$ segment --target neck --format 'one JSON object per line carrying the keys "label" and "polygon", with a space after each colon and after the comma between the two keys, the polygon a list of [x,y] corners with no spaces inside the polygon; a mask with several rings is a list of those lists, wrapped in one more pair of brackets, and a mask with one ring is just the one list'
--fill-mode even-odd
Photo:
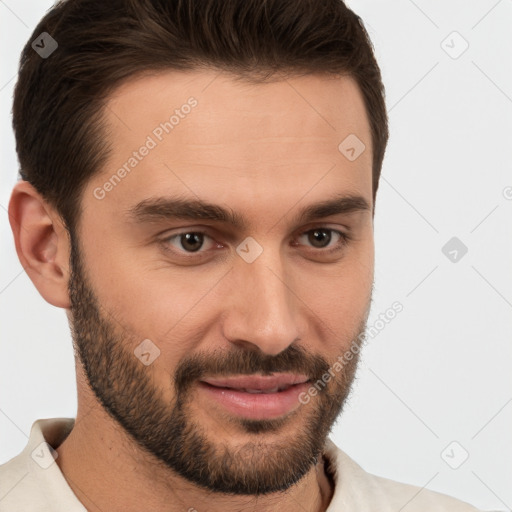
{"label": "neck", "polygon": [[333,494],[333,488],[325,469],[323,458],[296,484],[284,492],[261,496],[236,496],[221,494],[212,496],[212,492],[198,487],[175,473],[151,455],[141,449],[90,395],[80,400],[74,428],[57,450],[59,456],[56,461],[72,490],[89,512],[99,512],[107,510],[114,512],[133,512],[143,510],[151,510],[155,512],[194,511],[246,511],[269,512],[276,509],[276,501],[281,512],[295,511],[299,508],[314,512],[325,512]]}

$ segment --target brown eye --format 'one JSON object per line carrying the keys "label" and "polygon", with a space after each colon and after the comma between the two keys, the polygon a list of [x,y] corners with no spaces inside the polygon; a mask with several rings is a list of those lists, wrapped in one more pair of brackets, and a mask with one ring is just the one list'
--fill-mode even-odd
{"label": "brown eye", "polygon": [[319,253],[323,251],[324,252],[336,251],[342,249],[346,244],[349,239],[348,235],[338,230],[322,227],[317,228],[305,232],[300,235],[299,240],[302,239],[304,245],[311,247],[315,249],[319,249]]}
{"label": "brown eye", "polygon": [[204,237],[202,233],[185,233],[179,235],[179,242],[182,248],[190,252],[195,252],[199,250],[202,246],[204,242]]}
{"label": "brown eye", "polygon": [[312,246],[318,248],[323,248],[329,245],[332,237],[330,230],[326,229],[316,229],[309,231],[308,237],[308,241],[311,242]]}
{"label": "brown eye", "polygon": [[177,233],[162,239],[161,243],[165,249],[179,255],[193,254],[204,255],[210,247],[211,248],[214,244],[213,239],[205,233],[198,231],[184,231],[186,232]]}

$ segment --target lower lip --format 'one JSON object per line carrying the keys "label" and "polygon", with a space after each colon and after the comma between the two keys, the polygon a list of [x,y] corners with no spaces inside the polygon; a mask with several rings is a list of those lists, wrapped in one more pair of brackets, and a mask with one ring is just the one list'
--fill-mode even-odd
{"label": "lower lip", "polygon": [[288,413],[294,409],[300,404],[299,399],[299,395],[309,387],[309,382],[294,385],[284,391],[272,393],[250,393],[227,388],[216,387],[200,381],[199,388],[202,390],[211,398],[215,400],[231,413],[251,419],[269,419],[278,417]]}

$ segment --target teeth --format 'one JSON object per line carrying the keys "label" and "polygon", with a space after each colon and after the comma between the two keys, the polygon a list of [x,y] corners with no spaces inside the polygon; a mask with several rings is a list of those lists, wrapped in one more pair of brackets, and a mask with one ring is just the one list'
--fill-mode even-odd
{"label": "teeth", "polygon": [[240,391],[249,393],[254,394],[264,394],[275,393],[285,391],[294,385],[290,384],[292,385],[285,385],[281,387],[276,386],[276,387],[266,390],[257,389],[245,388],[226,388],[228,389],[232,389],[236,391]]}
{"label": "teeth", "polygon": [[278,391],[279,389],[280,388],[276,387],[268,390],[263,391],[265,390],[248,389],[246,388],[242,389],[242,391],[250,393],[274,393]]}

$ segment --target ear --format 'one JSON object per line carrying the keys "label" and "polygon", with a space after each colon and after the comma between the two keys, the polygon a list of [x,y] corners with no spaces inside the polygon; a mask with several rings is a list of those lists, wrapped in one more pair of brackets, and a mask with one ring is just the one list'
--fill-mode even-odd
{"label": "ear", "polygon": [[13,232],[17,254],[20,261],[27,274],[39,292],[46,301],[54,306],[69,309],[70,305],[68,290],[70,245],[68,233],[60,216],[42,197],[31,184],[21,179],[15,186],[10,199],[8,212],[11,228]]}

